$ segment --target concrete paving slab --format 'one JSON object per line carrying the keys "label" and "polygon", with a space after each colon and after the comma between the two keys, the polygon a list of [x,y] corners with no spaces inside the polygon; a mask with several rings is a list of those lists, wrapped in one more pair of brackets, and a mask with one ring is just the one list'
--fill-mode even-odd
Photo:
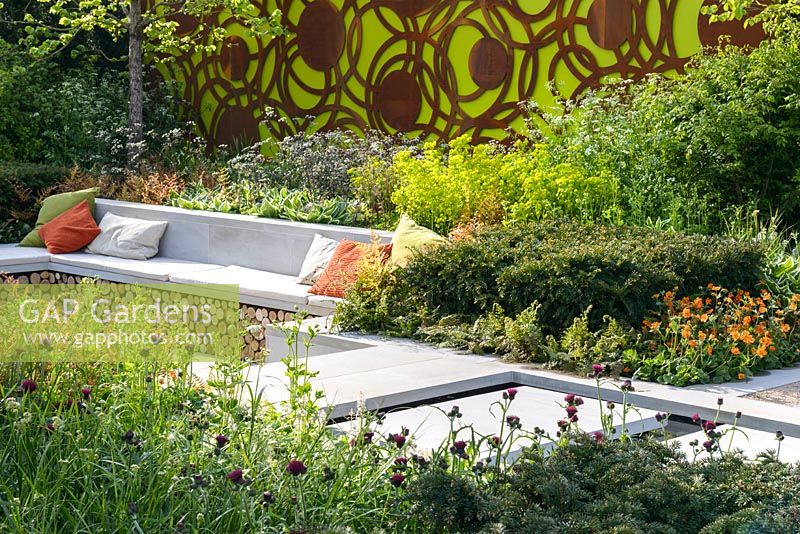
{"label": "concrete paving slab", "polygon": [[[721,446],[724,451],[742,450],[747,458],[753,460],[757,458],[758,454],[770,450],[776,450],[778,445],[775,434],[768,432],[749,429],[743,429],[743,432],[731,432],[721,438]],[[782,461],[793,463],[800,461],[800,438],[785,437],[782,443],[779,458]],[[690,460],[695,457],[693,450],[699,448],[688,445],[691,441],[696,440],[701,444],[707,439],[702,431],[681,436],[669,441],[679,443],[682,450]],[[697,459],[708,458],[708,453],[704,450],[697,455]]]}

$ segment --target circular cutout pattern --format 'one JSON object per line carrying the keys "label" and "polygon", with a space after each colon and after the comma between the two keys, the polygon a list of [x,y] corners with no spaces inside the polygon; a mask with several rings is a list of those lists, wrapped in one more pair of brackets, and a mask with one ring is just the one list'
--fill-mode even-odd
{"label": "circular cutout pattern", "polygon": [[588,32],[595,44],[605,49],[617,49],[627,40],[633,36],[633,12],[630,0],[595,0],[591,6],[587,18]]}
{"label": "circular cutout pattern", "polygon": [[242,143],[248,145],[252,144],[260,139],[259,124],[258,120],[253,116],[253,111],[244,107],[237,105],[224,108],[217,123],[215,141],[217,145],[233,145],[236,143]]}
{"label": "circular cutout pattern", "polygon": [[474,82],[480,87],[484,89],[492,89],[497,87],[505,80],[509,73],[509,59],[505,48],[501,42],[495,39],[488,37],[483,37],[472,47],[469,57],[469,66],[470,74]]}
{"label": "circular cutout pattern", "polygon": [[436,0],[387,0],[387,5],[400,16],[403,17],[412,18],[428,10],[436,4]]}
{"label": "circular cutout pattern", "polygon": [[236,36],[225,38],[221,46],[220,59],[223,73],[229,80],[236,81],[244,79],[250,63],[250,57],[247,43],[243,38]]}
{"label": "circular cutout pattern", "polygon": [[404,71],[393,71],[386,76],[379,86],[377,97],[377,106],[381,116],[387,125],[399,131],[409,131],[415,123],[421,110],[422,101],[420,88],[414,76]]}
{"label": "circular cutout pattern", "polygon": [[345,40],[345,29],[343,17],[328,0],[316,0],[305,8],[301,16],[296,29],[298,46],[301,57],[312,69],[319,71],[328,71],[336,65],[344,48]]}

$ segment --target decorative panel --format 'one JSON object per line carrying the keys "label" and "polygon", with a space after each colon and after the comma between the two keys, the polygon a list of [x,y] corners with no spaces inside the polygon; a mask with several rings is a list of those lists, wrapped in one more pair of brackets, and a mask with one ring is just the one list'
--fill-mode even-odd
{"label": "decorative panel", "polygon": [[[735,24],[712,24],[701,14],[702,0],[300,0],[254,0],[254,4],[265,14],[280,8],[290,35],[267,42],[250,37],[238,22],[222,13],[203,22],[226,29],[229,36],[215,53],[198,52],[180,55],[161,69],[165,77],[178,80],[185,87],[183,96],[201,112],[201,130],[217,145],[272,137],[281,138],[301,130],[347,128],[359,131],[374,128],[445,139],[469,133],[475,141],[505,137],[507,131],[523,124],[518,102],[532,99],[545,109],[557,109],[556,95],[570,99],[610,77],[639,78],[649,73],[680,72],[689,57],[705,46],[716,44],[720,35],[732,35],[735,43],[757,44],[764,37],[759,27],[746,30]],[[176,19],[181,33],[198,32],[198,22],[184,15]]]}

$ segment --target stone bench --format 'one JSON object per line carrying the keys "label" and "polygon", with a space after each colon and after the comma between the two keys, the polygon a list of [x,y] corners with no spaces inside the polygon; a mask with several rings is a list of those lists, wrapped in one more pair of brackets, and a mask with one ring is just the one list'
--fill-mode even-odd
{"label": "stone bench", "polygon": [[96,255],[83,252],[51,255],[45,249],[0,245],[0,272],[11,274],[47,270],[71,275],[91,277],[122,283],[233,284],[240,287],[240,302],[252,306],[287,311],[304,310],[313,315],[328,315],[335,309],[336,299],[308,294],[310,286],[298,284],[298,275],[303,261],[316,233],[335,240],[348,239],[369,244],[375,234],[381,243],[391,241],[392,233],[361,228],[306,223],[236,214],[227,214],[97,199],[95,217],[98,222],[107,213],[133,218],[169,222],[161,242],[158,256],[144,261]]}

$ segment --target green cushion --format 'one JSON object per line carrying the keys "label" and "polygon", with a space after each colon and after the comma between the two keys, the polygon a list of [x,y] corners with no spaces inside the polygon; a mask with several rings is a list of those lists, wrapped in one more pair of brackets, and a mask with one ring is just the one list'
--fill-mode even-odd
{"label": "green cushion", "polygon": [[88,202],[91,213],[94,214],[95,198],[99,191],[96,187],[83,190],[53,195],[45,199],[42,203],[34,229],[27,235],[23,239],[19,245],[29,247],[46,247],[38,232],[39,228],[61,214],[76,206],[85,200]]}
{"label": "green cushion", "polygon": [[425,248],[442,244],[446,242],[446,239],[433,231],[417,224],[407,215],[403,214],[393,236],[392,243],[393,245],[390,260],[390,264],[400,267],[406,266],[412,257],[414,252]]}

